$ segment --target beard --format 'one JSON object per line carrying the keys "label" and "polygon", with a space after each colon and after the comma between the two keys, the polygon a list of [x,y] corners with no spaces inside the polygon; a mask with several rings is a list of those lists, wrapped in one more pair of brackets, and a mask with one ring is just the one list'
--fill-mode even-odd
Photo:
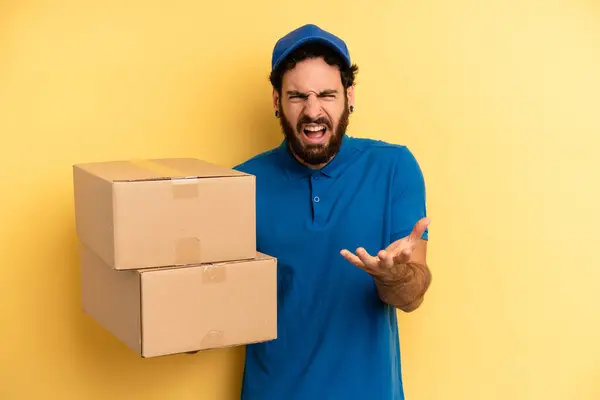
{"label": "beard", "polygon": [[[293,153],[301,160],[308,165],[315,166],[327,163],[331,158],[337,154],[340,148],[349,123],[349,115],[348,100],[345,96],[345,102],[344,109],[334,132],[332,123],[328,118],[324,117],[313,119],[301,114],[295,129],[292,126],[285,116],[280,100],[279,109],[281,110],[280,123],[283,133],[289,144]],[[302,134],[302,125],[307,123],[322,124],[332,133],[328,142],[324,144],[304,144],[298,136]]]}

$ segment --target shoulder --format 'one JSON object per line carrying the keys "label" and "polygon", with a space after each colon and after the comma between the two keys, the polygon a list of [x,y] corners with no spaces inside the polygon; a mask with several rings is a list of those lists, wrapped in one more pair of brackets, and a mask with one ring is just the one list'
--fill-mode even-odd
{"label": "shoulder", "polygon": [[276,170],[278,166],[279,148],[276,147],[258,154],[248,159],[233,167],[234,170],[255,175],[266,173]]}
{"label": "shoulder", "polygon": [[425,179],[421,167],[412,151],[409,149],[407,145],[391,143],[380,140],[359,138],[352,138],[352,147],[359,151],[365,165],[369,168],[375,170],[378,175],[387,177],[387,184],[391,186],[391,191],[396,198],[409,195],[417,197],[424,196],[425,190]]}
{"label": "shoulder", "polygon": [[352,147],[365,156],[371,162],[379,164],[385,164],[400,172],[404,171],[405,173],[416,172],[421,173],[419,164],[415,156],[408,146],[401,144],[397,144],[375,139],[365,138],[361,138],[351,137]]}

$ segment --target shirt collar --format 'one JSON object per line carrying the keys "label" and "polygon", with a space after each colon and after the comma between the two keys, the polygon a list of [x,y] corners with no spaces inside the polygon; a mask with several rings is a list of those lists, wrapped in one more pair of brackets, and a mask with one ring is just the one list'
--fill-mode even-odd
{"label": "shirt collar", "polygon": [[354,145],[353,138],[349,136],[345,135],[342,139],[342,143],[338,152],[331,161],[319,170],[310,168],[300,163],[291,152],[287,139],[283,140],[278,149],[282,163],[282,167],[290,180],[300,179],[319,174],[329,177],[337,178],[350,163],[353,158],[353,155],[357,150]]}

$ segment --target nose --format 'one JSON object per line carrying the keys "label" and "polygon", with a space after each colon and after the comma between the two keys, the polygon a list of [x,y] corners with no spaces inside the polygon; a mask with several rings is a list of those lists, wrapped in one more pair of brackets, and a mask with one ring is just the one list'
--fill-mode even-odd
{"label": "nose", "polygon": [[315,119],[319,117],[321,110],[320,103],[315,93],[309,93],[305,103],[304,112],[305,115],[312,119]]}

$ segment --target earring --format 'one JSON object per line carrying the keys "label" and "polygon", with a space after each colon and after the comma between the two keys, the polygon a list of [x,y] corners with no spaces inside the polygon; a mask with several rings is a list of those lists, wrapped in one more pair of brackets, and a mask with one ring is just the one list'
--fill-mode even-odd
{"label": "earring", "polygon": [[350,106],[350,113],[352,114],[354,111],[354,106]]}
{"label": "earring", "polygon": [[275,113],[275,117],[278,118],[279,117],[279,113],[276,109]]}

